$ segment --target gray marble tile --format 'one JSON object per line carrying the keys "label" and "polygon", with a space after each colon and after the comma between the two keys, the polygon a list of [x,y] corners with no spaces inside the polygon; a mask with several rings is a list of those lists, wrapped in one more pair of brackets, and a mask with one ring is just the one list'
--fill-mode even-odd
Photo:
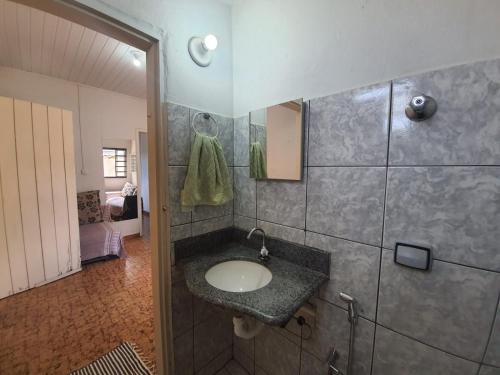
{"label": "gray marble tile", "polygon": [[481,367],[478,375],[500,375],[500,367],[493,367],[485,365],[482,365]]}
{"label": "gray marble tile", "polygon": [[237,361],[233,360],[232,360],[226,364],[225,367],[225,368],[230,375],[248,375],[248,373]]}
{"label": "gray marble tile", "polygon": [[[207,220],[207,219],[229,215],[233,214],[233,200],[231,200],[222,205],[216,206],[211,206],[207,205],[197,206],[193,209],[192,216],[192,220],[195,221]],[[228,168],[230,179],[233,182],[233,173],[234,175],[233,166]]]}
{"label": "gray marble tile", "polygon": [[379,248],[310,232],[306,232],[306,245],[331,252],[330,275],[330,279],[320,290],[319,294],[321,298],[331,302],[339,306],[345,307],[345,303],[339,298],[339,293],[344,292],[354,297],[358,302],[358,309],[360,315],[374,321],[377,301],[380,252]]}
{"label": "gray marble tile", "polygon": [[[323,375],[330,374],[329,367],[327,359],[319,359],[307,352],[303,350],[301,354],[301,371],[300,375]],[[354,368],[351,375],[370,375],[370,369],[368,368],[360,369],[362,368]],[[356,361],[356,359],[353,360]]]}
{"label": "gray marble tile", "polygon": [[[256,225],[261,228],[265,231],[267,236],[273,237],[287,241],[304,245],[305,241],[305,232],[303,229],[299,229],[281,225],[267,222],[266,221],[258,220]],[[272,248],[268,250],[272,252]]]}
{"label": "gray marble tile", "polygon": [[[233,326],[231,317],[228,315],[222,315],[218,318],[208,320],[194,327],[194,359],[195,371],[199,371],[201,369],[232,345],[232,336]],[[231,355],[230,353],[229,358],[230,360]],[[224,363],[219,369],[223,367]]]}
{"label": "gray marble tile", "polygon": [[245,354],[239,349],[235,347],[233,347],[233,358],[249,373],[247,374],[253,375],[255,372],[255,368],[254,359],[249,357]]}
{"label": "gray marble tile", "polygon": [[259,334],[256,338],[255,353],[256,365],[261,368],[266,372],[273,375],[288,375],[299,374],[300,366],[300,347],[274,331],[274,330],[266,326]]}
{"label": "gray marble tile", "polygon": [[471,360],[480,361],[485,350],[492,320],[497,307],[497,300],[500,289],[500,274],[438,261],[434,261],[430,273],[411,269],[395,264],[393,260],[393,251],[383,250],[379,295],[378,315],[377,320],[380,324],[432,346]]}
{"label": "gray marble tile", "polygon": [[[211,375],[215,374],[224,369],[225,365],[231,360],[232,356],[232,351],[230,346],[227,347],[210,362],[206,366],[199,370],[195,371],[195,375]],[[224,373],[222,375],[228,374],[228,372]]]}
{"label": "gray marble tile", "polygon": [[390,83],[385,83],[311,100],[311,106],[309,140],[309,166],[352,166],[359,165],[382,166],[386,164],[387,152],[390,95]]}
{"label": "gray marble tile", "polygon": [[[292,342],[299,346],[301,345],[300,328],[299,326],[298,334],[293,331],[295,330],[287,328],[283,328],[279,326],[270,326],[275,332]],[[291,319],[286,325],[286,327],[291,327],[297,326],[295,319]]]}
{"label": "gray marble tile", "polygon": [[[312,330],[312,333],[309,339],[303,339],[302,344],[303,349],[318,358],[322,358],[327,359],[332,348],[335,347],[339,354],[338,365],[338,369],[344,373],[346,369],[349,343],[349,332],[350,324],[348,320],[346,311],[327,302],[315,298],[311,301],[316,307],[316,323]],[[362,318],[357,323],[355,334],[355,343],[353,369],[353,374],[365,375],[369,375],[370,371],[374,330],[374,323]]]}
{"label": "gray marble tile", "polygon": [[174,266],[176,265],[176,261],[175,250],[174,243],[172,242],[170,242],[169,250],[170,258],[171,265]]}
{"label": "gray marble tile", "polygon": [[266,221],[301,229],[305,228],[306,196],[307,177],[305,171],[303,180],[295,182],[262,180],[257,181],[257,218]]}
{"label": "gray marble tile", "polygon": [[497,308],[496,318],[493,326],[491,335],[484,360],[484,364],[485,363],[499,367],[500,367],[500,303]]}
{"label": "gray marble tile", "polygon": [[234,166],[249,166],[249,145],[250,141],[249,136],[249,115],[234,119]]}
{"label": "gray marble tile", "polygon": [[433,248],[435,258],[500,271],[500,248],[498,242],[498,224],[500,220],[500,167],[411,167],[389,169],[384,247],[393,248],[396,241],[426,245]]}
{"label": "gray marble tile", "polygon": [[246,231],[249,231],[258,225],[255,218],[250,218],[243,216],[235,215],[234,218],[234,225],[235,227]]}
{"label": "gray marble tile", "polygon": [[[292,319],[283,327],[273,327],[279,330],[279,332],[289,338],[293,341],[293,336],[300,338],[302,334],[302,326],[299,325],[296,319]],[[299,314],[304,318],[307,324],[314,324],[314,317],[310,315],[304,311]],[[300,308],[295,314],[296,317],[299,313]],[[298,342],[300,343],[300,339]]]}
{"label": "gray marble tile", "polygon": [[174,348],[175,370],[175,375],[192,375],[194,371],[193,360],[193,329],[191,329],[185,333],[174,340]]}
{"label": "gray marble tile", "polygon": [[233,347],[249,358],[253,360],[255,356],[255,338],[249,339],[244,339],[235,335],[233,335]]}
{"label": "gray marble tile", "polygon": [[193,295],[193,317],[195,325],[208,320],[214,320],[222,316],[226,315],[230,315],[230,311],[223,308],[212,303],[207,302],[198,297]]}
{"label": "gray marble tile", "polygon": [[174,338],[177,337],[193,327],[193,296],[189,291],[185,283],[178,283],[172,286],[172,321]]}
{"label": "gray marble tile", "polygon": [[309,167],[309,180],[307,196],[307,230],[330,235],[377,246],[381,245],[384,194],[385,186],[385,168],[379,167]]}
{"label": "gray marble tile", "polygon": [[300,375],[323,375],[328,374],[329,367],[326,359],[320,360],[315,357],[302,349],[301,356],[301,368]]}
{"label": "gray marble tile", "polygon": [[[392,125],[390,141],[390,164],[407,165],[477,164],[500,164],[500,59],[464,65],[423,74],[394,81]],[[404,114],[405,107],[413,95],[422,93],[433,96],[439,105],[436,114],[429,120],[419,123],[409,121]]]}
{"label": "gray marble tile", "polygon": [[173,241],[177,241],[186,238],[191,237],[191,224],[189,223],[187,224],[183,224],[175,226],[171,226],[170,230],[171,236],[170,240]]}
{"label": "gray marble tile", "polygon": [[458,375],[476,375],[479,365],[475,363],[454,356],[433,348],[391,331],[381,326],[377,326],[373,366],[373,375]]}
{"label": "gray marble tile", "polygon": [[[219,115],[211,114],[217,122],[219,130],[218,133],[218,138],[223,148],[227,166],[234,166],[234,132],[233,119],[224,117]],[[211,120],[205,120],[202,115],[196,117],[196,127],[201,133],[213,136],[213,135],[217,134],[217,130],[214,124]],[[201,112],[190,108],[190,119],[192,120],[196,113]],[[191,140],[194,139],[194,130],[191,133]]]}
{"label": "gray marble tile", "polygon": [[181,282],[185,282],[185,278],[183,265],[181,264],[177,264],[171,267],[171,279],[172,285],[174,285]]}
{"label": "gray marble tile", "polygon": [[169,189],[171,224],[173,226],[187,223],[191,222],[191,212],[183,212],[181,208],[181,191],[183,188],[186,175],[187,171],[187,167],[169,167]]}
{"label": "gray marble tile", "polygon": [[233,226],[233,218],[232,214],[231,215],[221,217],[195,222],[192,225],[192,235],[195,236],[225,228]]}
{"label": "gray marble tile", "polygon": [[253,218],[256,217],[256,180],[249,178],[249,167],[234,167],[234,212],[235,214]]}
{"label": "gray marble tile", "polygon": [[168,142],[169,165],[188,165],[190,156],[191,139],[190,136],[189,109],[183,106],[170,103],[165,104],[167,108]]}
{"label": "gray marble tile", "polygon": [[[303,142],[303,166],[306,167],[308,166],[309,152],[308,147],[309,149],[309,138],[310,118],[310,114],[311,102],[309,101],[304,101],[303,104],[304,115],[304,119]],[[303,174],[306,175],[306,173]]]}

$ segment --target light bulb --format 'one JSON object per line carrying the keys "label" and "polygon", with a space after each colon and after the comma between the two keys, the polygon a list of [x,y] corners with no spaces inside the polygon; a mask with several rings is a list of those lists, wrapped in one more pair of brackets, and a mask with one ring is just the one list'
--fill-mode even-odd
{"label": "light bulb", "polygon": [[137,67],[140,67],[141,66],[141,62],[138,58],[134,58],[133,61],[133,65]]}
{"label": "light bulb", "polygon": [[211,34],[209,34],[205,36],[202,43],[203,45],[206,50],[212,51],[216,49],[218,45],[218,41],[215,35]]}

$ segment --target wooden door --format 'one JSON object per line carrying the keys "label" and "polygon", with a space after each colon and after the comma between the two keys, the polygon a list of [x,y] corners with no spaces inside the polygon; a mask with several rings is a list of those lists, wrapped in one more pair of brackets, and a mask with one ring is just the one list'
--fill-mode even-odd
{"label": "wooden door", "polygon": [[73,126],[71,112],[30,102],[10,98],[0,97],[0,121],[2,125],[2,135],[0,139],[0,298],[25,290],[56,279],[81,268],[78,217],[76,198],[76,183]]}
{"label": "wooden door", "polygon": [[[37,192],[37,182],[35,168],[35,161],[31,106],[31,102],[24,101],[15,99],[14,104],[15,132],[19,187],[21,216],[22,222],[25,255],[29,287],[33,287],[45,281],[44,267],[42,249],[39,216],[39,212]],[[44,184],[43,179],[39,183]]]}
{"label": "wooden door", "polygon": [[21,212],[18,176],[18,170],[16,152],[14,112],[14,100],[11,98],[0,97],[0,115],[2,126],[2,134],[0,137],[0,169],[2,177],[3,214],[8,256],[13,293],[19,292],[28,288],[28,279]]}

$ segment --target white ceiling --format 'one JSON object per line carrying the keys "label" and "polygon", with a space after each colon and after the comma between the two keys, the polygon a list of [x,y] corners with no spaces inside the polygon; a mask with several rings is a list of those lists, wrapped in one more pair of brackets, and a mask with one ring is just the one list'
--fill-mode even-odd
{"label": "white ceiling", "polygon": [[[136,50],[128,45],[77,24],[41,11],[5,0],[0,0],[0,65],[37,73],[118,92],[129,95],[144,98],[146,97],[146,81],[145,52]],[[131,51],[136,51],[140,54],[141,66],[137,67],[132,64],[133,56]]]}

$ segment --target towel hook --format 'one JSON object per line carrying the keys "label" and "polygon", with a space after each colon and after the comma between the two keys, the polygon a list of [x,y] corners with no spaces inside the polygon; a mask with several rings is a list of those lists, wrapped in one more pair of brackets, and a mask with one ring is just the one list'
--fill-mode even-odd
{"label": "towel hook", "polygon": [[195,123],[196,119],[199,115],[203,115],[203,118],[206,120],[212,120],[216,126],[216,133],[215,137],[218,137],[219,133],[219,125],[218,123],[213,116],[208,113],[204,112],[197,112],[193,117],[191,124],[192,127],[195,132],[202,134],[198,129],[196,129]]}
{"label": "towel hook", "polygon": [[437,110],[437,103],[433,97],[422,94],[413,97],[410,101],[405,110],[406,116],[412,121],[418,122],[423,121],[429,119],[434,115]]}

